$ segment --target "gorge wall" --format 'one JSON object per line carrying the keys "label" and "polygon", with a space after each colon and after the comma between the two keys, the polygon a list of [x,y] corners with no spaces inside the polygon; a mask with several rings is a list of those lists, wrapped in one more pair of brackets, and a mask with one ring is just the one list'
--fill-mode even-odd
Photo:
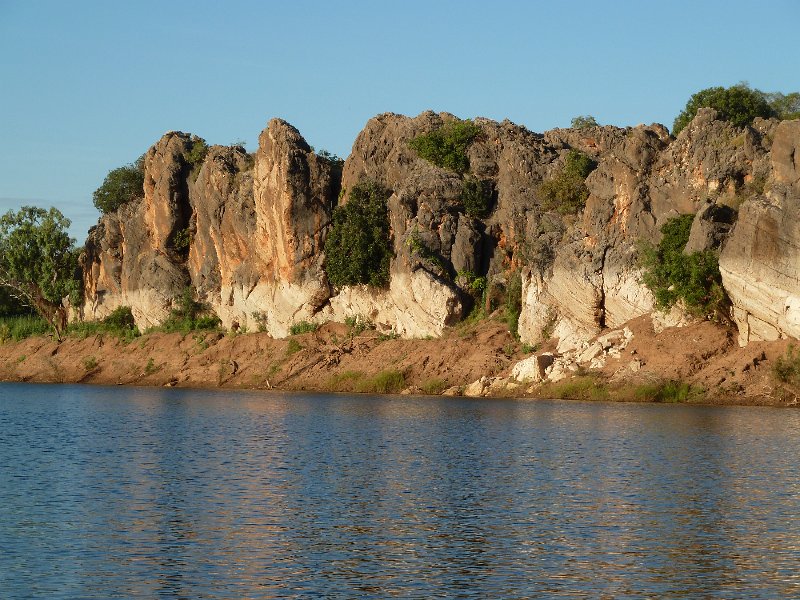
{"label": "gorge wall", "polygon": [[[379,329],[406,337],[436,336],[466,315],[476,300],[470,287],[476,277],[485,277],[491,290],[513,289],[515,276],[521,279],[520,337],[531,345],[553,334],[562,350],[574,348],[597,333],[653,311],[653,295],[641,284],[637,258],[640,241],[658,242],[662,224],[680,214],[696,214],[687,250],[720,249],[720,269],[742,342],[800,336],[800,121],[756,120],[751,127],[738,128],[718,118],[714,109],[702,109],[692,123],[673,139],[662,125],[552,130],[540,135],[507,121],[474,120],[481,132],[468,148],[469,170],[463,176],[421,159],[408,143],[455,117],[430,111],[413,118],[387,113],[369,120],[343,166],[314,152],[294,127],[274,118],[260,136],[258,150],[250,155],[241,147],[212,146],[201,162],[192,162],[193,135],[168,132],[146,153],[143,198],[102,217],[88,235],[83,260],[85,292],[84,319],[101,319],[118,306],[130,306],[140,327],[162,323],[187,287],[221,319],[224,325],[266,330],[275,337],[285,336],[294,322],[367,318]],[[366,179],[389,190],[388,208],[393,256],[387,289],[353,286],[334,288],[326,277],[324,247],[335,206],[348,200],[348,191]],[[598,164],[585,181],[589,194],[583,211],[563,214],[543,202],[539,186],[561,170],[572,148],[589,156]],[[463,204],[464,181],[481,182],[491,203],[486,213],[475,217]]]}

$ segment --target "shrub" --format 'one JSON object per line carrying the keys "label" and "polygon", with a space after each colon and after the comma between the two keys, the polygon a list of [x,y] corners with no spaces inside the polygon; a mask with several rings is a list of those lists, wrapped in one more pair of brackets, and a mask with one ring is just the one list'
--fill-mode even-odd
{"label": "shrub", "polygon": [[571,127],[575,129],[587,129],[587,128],[599,126],[598,122],[596,120],[593,116],[589,115],[579,116],[574,117],[571,121]]}
{"label": "shrub", "polygon": [[369,393],[390,394],[400,392],[405,386],[405,380],[404,376],[401,372],[394,370],[388,370],[380,372],[374,376],[358,383],[356,387],[355,391],[363,393]]}
{"label": "shrub", "polygon": [[597,163],[585,154],[575,150],[570,150],[567,155],[562,170],[552,178],[543,182],[538,189],[542,202],[542,207],[546,210],[554,210],[564,215],[578,212],[585,206],[585,202],[589,195],[589,191],[585,183],[586,177],[597,167]]}
{"label": "shrub", "polygon": [[317,155],[321,159],[329,164],[331,175],[331,197],[338,197],[342,194],[342,189],[341,185],[342,181],[342,174],[345,161],[337,155],[322,148]]}
{"label": "shrub", "polygon": [[640,250],[640,263],[643,269],[642,281],[652,292],[659,308],[668,309],[681,299],[688,311],[699,316],[721,316],[725,314],[727,299],[722,285],[716,252],[709,250],[687,254],[683,252],[688,240],[694,215],[684,215],[667,221],[661,228],[662,238],[657,247],[643,246]]}
{"label": "shrub", "polygon": [[330,283],[337,287],[348,285],[366,284],[376,287],[386,287],[389,282],[389,266],[393,255],[390,237],[388,209],[386,203],[390,193],[375,182],[363,181],[354,186],[350,192],[348,202],[336,208],[333,213],[332,224],[325,245],[326,264],[325,270]]}
{"label": "shrub", "polygon": [[794,388],[800,391],[800,354],[794,345],[789,345],[785,355],[778,357],[773,367],[773,374],[776,380],[780,383]]}
{"label": "shrub", "polygon": [[438,166],[460,174],[469,170],[469,162],[466,151],[482,130],[470,120],[461,121],[457,119],[447,122],[432,132],[415,137],[409,144],[418,156]]}
{"label": "shrub", "polygon": [[286,350],[286,355],[289,356],[293,354],[298,352],[303,349],[302,345],[294,339],[289,339]]}
{"label": "shrub", "polygon": [[259,311],[254,311],[252,314],[253,319],[256,323],[258,332],[263,332],[267,331],[268,325],[268,316],[265,312]]}
{"label": "shrub", "polygon": [[290,335],[298,335],[317,331],[320,325],[306,321],[301,321],[290,326]]}
{"label": "shrub", "polygon": [[200,170],[208,152],[209,148],[205,140],[197,136],[192,136],[189,148],[185,155],[185,159],[191,168],[190,175],[193,181],[195,181],[199,175]]}
{"label": "shrub", "polygon": [[192,240],[192,235],[189,227],[188,227],[177,230],[174,234],[172,240],[172,246],[179,254],[188,254]]}
{"label": "shrub", "polygon": [[438,275],[449,276],[449,272],[442,258],[435,252],[428,247],[423,240],[417,227],[411,231],[406,240],[406,244],[412,253],[434,270],[439,271]]}
{"label": "shrub", "polygon": [[97,368],[98,364],[96,357],[92,356],[88,356],[83,358],[83,365],[86,372],[91,371]]}
{"label": "shrub", "polygon": [[196,136],[192,136],[190,147],[186,155],[187,162],[194,167],[199,167],[204,160],[208,152],[208,146],[205,140]]}
{"label": "shrub", "polygon": [[133,329],[135,326],[135,321],[130,306],[120,306],[112,311],[103,321],[103,323],[109,326],[121,329]]}
{"label": "shrub", "polygon": [[144,173],[144,157],[142,156],[134,163],[114,169],[108,173],[100,187],[93,194],[93,204],[101,213],[105,214],[116,211],[125,204],[137,198],[143,197]]}
{"label": "shrub", "polygon": [[677,136],[693,119],[700,108],[708,107],[716,109],[719,113],[720,117],[729,121],[734,125],[740,127],[750,124],[757,116],[766,118],[779,116],[775,108],[771,106],[763,92],[751,88],[745,83],[741,83],[728,88],[720,87],[713,87],[702,90],[691,96],[684,109],[676,118],[673,124],[673,135]]}
{"label": "shrub", "polygon": [[357,335],[367,330],[375,329],[374,323],[368,318],[362,315],[355,315],[353,316],[349,316],[345,318],[345,324],[348,329],[348,335],[352,336]]}
{"label": "shrub", "polygon": [[222,322],[215,314],[209,314],[209,307],[204,303],[195,300],[193,291],[191,287],[186,287],[179,296],[167,320],[153,330],[168,333],[177,332],[186,333],[196,330],[209,330],[218,328]]}
{"label": "shrub", "polygon": [[447,385],[445,381],[441,379],[437,378],[433,378],[425,381],[419,386],[422,392],[427,395],[440,395],[443,390],[446,389]]}
{"label": "shrub", "polygon": [[94,335],[107,333],[113,335],[126,342],[131,341],[141,334],[135,324],[130,307],[126,306],[120,306],[101,321],[92,321],[76,322],[69,325],[68,330],[69,335],[84,338]]}
{"label": "shrub", "polygon": [[686,382],[674,380],[666,380],[653,383],[643,384],[636,387],[634,391],[634,400],[645,402],[668,403],[681,403],[689,401],[696,401],[704,399],[705,390],[701,387],[693,386]]}
{"label": "shrub", "polygon": [[482,298],[487,286],[487,280],[485,276],[479,276],[474,272],[470,270],[462,270],[457,273],[457,277],[458,281],[476,300]]}
{"label": "shrub", "polygon": [[484,218],[490,215],[492,205],[492,197],[493,191],[491,181],[478,179],[473,177],[465,177],[462,183],[461,200],[464,206],[466,214],[478,218]]}
{"label": "shrub", "polygon": [[161,367],[156,365],[152,356],[148,361],[144,369],[144,375],[151,375],[159,371]]}

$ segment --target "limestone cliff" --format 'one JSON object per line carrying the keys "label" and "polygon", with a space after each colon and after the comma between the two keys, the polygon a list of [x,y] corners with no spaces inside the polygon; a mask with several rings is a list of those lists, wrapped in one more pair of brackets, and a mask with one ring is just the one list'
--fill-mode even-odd
{"label": "limestone cliff", "polygon": [[[462,176],[419,158],[408,142],[454,119],[451,114],[427,112],[413,118],[387,113],[371,119],[357,138],[340,174],[334,162],[313,152],[296,128],[275,118],[260,136],[258,149],[252,156],[239,147],[211,147],[201,164],[192,163],[193,136],[171,132],[146,153],[144,198],[103,217],[87,238],[84,265],[86,318],[101,318],[118,305],[130,305],[139,324],[146,326],[162,321],[187,285],[228,325],[264,328],[275,336],[285,336],[291,324],[304,320],[323,322],[360,316],[406,337],[436,336],[467,314],[475,300],[469,282],[485,275],[491,292],[512,286],[511,273],[522,275],[522,304],[519,327],[522,340],[533,344],[554,334],[562,351],[580,347],[591,336],[653,311],[653,297],[639,281],[638,243],[658,241],[662,224],[678,214],[696,214],[688,250],[721,249],[720,266],[742,342],[800,335],[800,285],[798,267],[800,192],[800,121],[757,120],[752,127],[737,128],[720,119],[712,109],[703,109],[675,140],[662,125],[553,130],[539,135],[513,123],[476,119],[480,132],[468,149],[469,171]],[[347,191],[366,178],[387,188],[393,258],[388,289],[353,286],[334,289],[325,277],[325,240],[337,202],[347,202]],[[598,164],[585,181],[589,194],[582,212],[561,214],[543,201],[540,185],[562,169],[572,148],[588,155]],[[468,179],[486,190],[489,207],[478,216],[466,209],[463,193]]]}

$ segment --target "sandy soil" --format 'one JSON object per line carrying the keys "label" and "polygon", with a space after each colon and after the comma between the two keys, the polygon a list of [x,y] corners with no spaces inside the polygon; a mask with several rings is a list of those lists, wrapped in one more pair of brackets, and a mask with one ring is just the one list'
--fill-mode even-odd
{"label": "sandy soil", "polygon": [[[46,336],[0,345],[0,380],[103,384],[331,391],[384,391],[387,379],[407,393],[440,393],[449,388],[462,388],[483,376],[508,376],[513,365],[526,356],[498,317],[473,324],[462,324],[439,339],[406,340],[388,339],[371,330],[352,335],[345,325],[329,323],[314,332],[277,340],[264,333],[226,334],[215,332],[194,332],[187,335],[153,333],[125,343],[109,335],[93,335],[84,339],[70,338],[59,344]],[[772,372],[776,359],[787,351],[788,341],[753,343],[746,348],[738,348],[735,331],[707,322],[655,333],[649,316],[628,323],[635,336],[619,358],[609,358],[597,373],[599,380],[629,385],[668,379],[684,380],[707,391],[698,401],[706,403],[785,405],[797,405],[797,394],[778,385]],[[524,387],[501,391],[496,395],[536,396]],[[630,367],[631,361],[639,361],[636,373]]]}

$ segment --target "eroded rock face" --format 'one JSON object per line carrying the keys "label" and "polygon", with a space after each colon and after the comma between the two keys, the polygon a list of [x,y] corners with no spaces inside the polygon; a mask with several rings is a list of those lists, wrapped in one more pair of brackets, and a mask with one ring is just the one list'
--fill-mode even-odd
{"label": "eroded rock face", "polygon": [[149,327],[160,323],[168,317],[173,301],[189,283],[188,276],[174,247],[174,235],[186,226],[190,212],[187,179],[190,168],[185,158],[191,146],[191,136],[182,133],[168,132],[146,153],[144,163],[145,168],[144,197],[121,207],[118,211],[103,216],[87,237],[83,259],[85,302],[83,309],[84,318],[102,319],[119,306],[130,306],[140,327]]}
{"label": "eroded rock face", "polygon": [[[428,111],[414,118],[388,113],[372,118],[356,140],[339,182],[334,164],[316,155],[294,127],[274,118],[260,136],[258,150],[251,156],[241,148],[213,146],[201,166],[188,163],[194,139],[185,133],[168,133],[146,154],[144,198],[102,218],[87,240],[84,262],[87,318],[102,318],[118,305],[130,305],[139,323],[146,326],[166,319],[175,299],[188,284],[229,327],[235,324],[284,336],[292,323],[362,317],[409,338],[437,335],[464,316],[475,300],[470,281],[485,277],[489,287],[489,305],[495,291],[511,285],[510,272],[522,274],[521,340],[532,344],[556,335],[560,353],[575,349],[606,328],[616,328],[631,319],[653,311],[653,295],[639,282],[638,243],[658,243],[662,224],[680,214],[697,214],[686,252],[722,248],[721,269],[744,341],[800,335],[798,264],[800,195],[800,123],[758,119],[752,127],[735,128],[706,108],[674,140],[661,125],[555,130],[539,135],[511,123],[476,119],[480,133],[468,150],[470,171],[462,177],[418,157],[408,142],[455,117]],[[340,186],[346,203],[348,190],[366,178],[387,188],[393,256],[389,289],[379,290],[359,286],[331,289],[324,272],[324,245]],[[590,195],[579,214],[562,214],[542,202],[540,184],[560,171],[571,148],[589,155],[598,165],[585,181]],[[462,197],[465,179],[481,183],[488,192],[487,216],[468,215]],[[188,249],[177,243],[188,236]]]}
{"label": "eroded rock face", "polygon": [[752,340],[773,340],[783,337],[800,338],[800,121],[783,121],[775,129],[770,162],[771,170],[765,186],[765,193],[744,202],[740,208],[738,220],[720,258],[720,268],[725,288],[733,302],[733,315],[739,330],[739,343],[743,345]]}

